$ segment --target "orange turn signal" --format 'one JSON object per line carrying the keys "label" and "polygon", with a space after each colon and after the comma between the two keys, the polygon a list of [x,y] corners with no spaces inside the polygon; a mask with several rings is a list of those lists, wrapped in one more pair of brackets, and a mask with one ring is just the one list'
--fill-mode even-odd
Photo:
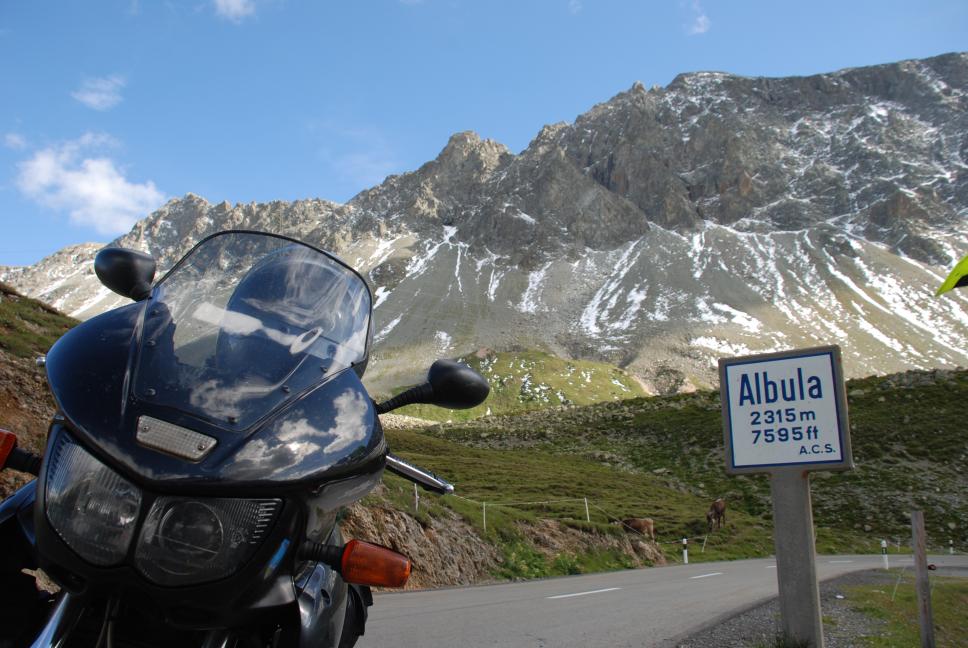
{"label": "orange turn signal", "polygon": [[17,437],[12,433],[6,430],[0,429],[0,470],[4,467],[11,452],[16,448],[17,442]]}
{"label": "orange turn signal", "polygon": [[389,587],[404,587],[411,572],[411,561],[406,557],[388,548],[354,539],[349,541],[344,548],[341,561],[340,572],[344,581],[355,584]]}

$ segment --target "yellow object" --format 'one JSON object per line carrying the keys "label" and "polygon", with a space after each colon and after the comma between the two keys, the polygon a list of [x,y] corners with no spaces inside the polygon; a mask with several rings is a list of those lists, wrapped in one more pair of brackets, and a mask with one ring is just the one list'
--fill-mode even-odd
{"label": "yellow object", "polygon": [[953,289],[954,288],[968,286],[968,256],[965,256],[954,268],[936,292],[936,297]]}

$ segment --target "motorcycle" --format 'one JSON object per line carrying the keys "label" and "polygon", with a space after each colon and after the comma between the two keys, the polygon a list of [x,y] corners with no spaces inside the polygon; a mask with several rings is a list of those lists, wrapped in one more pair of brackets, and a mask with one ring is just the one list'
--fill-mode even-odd
{"label": "motorcycle", "polygon": [[[139,252],[117,248],[102,249],[94,263],[101,283],[134,302],[93,318],[68,331],[46,354],[46,374],[57,405],[42,458],[17,448],[14,435],[0,431],[0,465],[37,476],[0,505],[0,647],[151,646],[349,648],[364,633],[372,586],[403,587],[412,567],[407,558],[389,549],[357,540],[344,542],[337,519],[341,510],[374,489],[386,469],[437,493],[454,492],[450,483],[390,453],[378,415],[415,402],[463,409],[482,403],[490,391],[485,379],[465,365],[440,359],[431,366],[427,381],[377,405],[361,384],[372,344],[372,298],[367,284],[357,272],[331,254],[281,235],[229,230],[203,239],[156,284],[154,259]],[[56,595],[37,590],[31,571],[41,569],[61,589]]]}

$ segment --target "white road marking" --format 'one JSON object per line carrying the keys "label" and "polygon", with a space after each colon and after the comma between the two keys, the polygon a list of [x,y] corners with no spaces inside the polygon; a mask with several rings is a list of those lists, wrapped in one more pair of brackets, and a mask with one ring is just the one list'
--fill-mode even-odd
{"label": "white road marking", "polygon": [[715,573],[711,573],[690,577],[690,579],[700,579],[715,576],[721,575],[724,573],[720,572],[713,572]]}
{"label": "white road marking", "polygon": [[832,564],[852,563],[854,561],[852,560],[832,560],[828,562]]}
{"label": "white road marking", "polygon": [[622,589],[619,587],[615,587],[611,588],[608,588],[590,591],[568,594],[546,597],[548,599],[559,599],[582,596],[593,594],[618,590]]}
{"label": "white road marking", "polygon": [[777,567],[777,565],[769,565],[764,568],[771,569],[776,569]]}

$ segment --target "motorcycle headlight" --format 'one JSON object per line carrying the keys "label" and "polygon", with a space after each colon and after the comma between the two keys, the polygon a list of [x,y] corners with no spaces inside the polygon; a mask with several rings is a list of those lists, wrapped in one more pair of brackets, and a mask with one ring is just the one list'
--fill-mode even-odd
{"label": "motorcycle headlight", "polygon": [[160,497],[154,502],[143,524],[136,551],[135,563],[139,570],[152,581],[164,585],[185,585],[215,580],[231,575],[249,559],[266,537],[281,507],[281,499],[259,499]]}
{"label": "motorcycle headlight", "polygon": [[100,462],[63,433],[50,456],[46,479],[46,515],[51,525],[68,546],[88,562],[101,566],[113,565],[123,560],[133,537],[141,503],[141,493],[137,487]]}

